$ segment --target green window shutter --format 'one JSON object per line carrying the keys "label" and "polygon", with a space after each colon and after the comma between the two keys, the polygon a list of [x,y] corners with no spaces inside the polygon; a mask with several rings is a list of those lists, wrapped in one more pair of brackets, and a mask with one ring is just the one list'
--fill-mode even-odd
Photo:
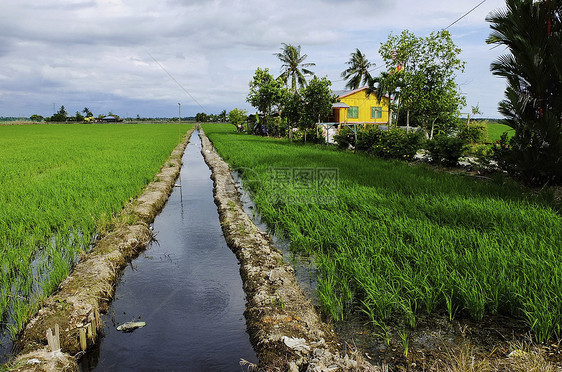
{"label": "green window shutter", "polygon": [[358,106],[350,106],[349,111],[348,117],[351,118],[357,118],[359,117],[358,112]]}
{"label": "green window shutter", "polygon": [[378,106],[379,107],[371,107],[371,118],[375,119],[379,119],[382,118],[382,107]]}

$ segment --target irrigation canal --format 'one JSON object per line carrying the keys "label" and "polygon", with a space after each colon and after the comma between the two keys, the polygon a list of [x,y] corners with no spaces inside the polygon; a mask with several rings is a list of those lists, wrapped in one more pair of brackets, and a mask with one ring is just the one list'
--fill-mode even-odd
{"label": "irrigation canal", "polygon": [[[82,358],[80,367],[82,371],[181,371],[185,370],[202,371],[231,371],[240,369],[239,363],[242,358],[256,364],[257,359],[249,340],[244,316],[245,300],[237,259],[228,247],[223,236],[213,195],[213,186],[209,170],[200,152],[200,138],[195,130],[183,156],[184,164],[176,184],[181,183],[182,187],[175,187],[165,206],[154,222],[157,242],[151,243],[143,253],[126,268],[117,287],[115,297],[108,312],[104,316],[103,336],[97,347]],[[127,333],[117,331],[116,326],[131,321],[143,321],[146,326]]]}

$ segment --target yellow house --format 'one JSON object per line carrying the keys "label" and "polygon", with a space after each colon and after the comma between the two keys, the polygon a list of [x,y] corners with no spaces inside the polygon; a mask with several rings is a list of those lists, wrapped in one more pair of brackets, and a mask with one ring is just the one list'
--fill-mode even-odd
{"label": "yellow house", "polygon": [[374,94],[366,95],[366,86],[352,91],[335,91],[334,93],[338,100],[333,106],[333,121],[342,124],[361,124],[365,125],[370,124],[388,124],[389,112],[389,101],[388,97],[382,97],[380,103]]}

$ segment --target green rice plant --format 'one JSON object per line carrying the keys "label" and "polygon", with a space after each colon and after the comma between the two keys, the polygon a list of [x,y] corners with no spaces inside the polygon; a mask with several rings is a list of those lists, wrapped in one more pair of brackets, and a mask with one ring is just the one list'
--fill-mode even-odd
{"label": "green rice plant", "polygon": [[403,350],[404,357],[406,358],[408,357],[409,347],[409,338],[407,332],[404,330],[399,330],[398,332],[399,338],[400,336],[401,343]]}
{"label": "green rice plant", "polygon": [[[526,319],[537,339],[542,341],[559,331],[562,324],[562,305],[544,299],[562,299],[562,245],[562,219],[550,191],[530,192],[507,180],[486,182],[439,172],[422,165],[412,166],[405,162],[391,161],[340,151],[332,147],[295,145],[284,140],[251,136],[234,132],[230,126],[204,125],[204,129],[219,153],[235,168],[246,169],[242,176],[251,175],[253,181],[248,186],[262,218],[271,228],[290,240],[292,250],[314,255],[321,280],[318,293],[327,313],[335,319],[345,318],[346,314],[358,310],[364,312],[373,325],[402,316],[413,326],[419,314],[446,311],[450,318],[468,315],[478,320],[489,314],[502,314]],[[294,180],[271,177],[277,169],[300,173],[304,169],[313,175],[321,169],[338,169],[338,185],[326,191],[313,182],[309,188],[296,187]],[[329,204],[313,197],[324,193],[330,196]]]}
{"label": "green rice plant", "polygon": [[[128,200],[139,195],[145,185],[150,182],[178,143],[178,125],[105,125],[33,125],[0,127],[0,232],[0,324],[10,324],[11,334],[17,333],[36,310],[40,301],[53,291],[68,274],[83,252],[87,252],[96,236],[105,234],[117,222],[115,218]],[[185,125],[180,129],[185,132],[191,126]]]}
{"label": "green rice plant", "polygon": [[458,308],[455,304],[453,300],[453,293],[452,291],[449,293],[444,293],[444,298],[445,300],[447,313],[449,317],[449,319],[451,322],[454,318],[457,312]]}

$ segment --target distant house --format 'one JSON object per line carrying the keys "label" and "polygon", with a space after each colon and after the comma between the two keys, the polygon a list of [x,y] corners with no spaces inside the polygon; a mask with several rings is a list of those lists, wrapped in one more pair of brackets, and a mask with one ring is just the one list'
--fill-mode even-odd
{"label": "distant house", "polygon": [[108,116],[101,118],[101,121],[104,122],[117,122],[122,121],[122,120],[114,116]]}
{"label": "distant house", "polygon": [[333,93],[337,98],[338,102],[332,104],[333,114],[330,121],[342,124],[358,124],[371,125],[388,124],[389,110],[389,100],[386,96],[381,98],[380,103],[374,94],[366,95],[366,91],[367,87],[363,87],[352,91],[334,91]]}

